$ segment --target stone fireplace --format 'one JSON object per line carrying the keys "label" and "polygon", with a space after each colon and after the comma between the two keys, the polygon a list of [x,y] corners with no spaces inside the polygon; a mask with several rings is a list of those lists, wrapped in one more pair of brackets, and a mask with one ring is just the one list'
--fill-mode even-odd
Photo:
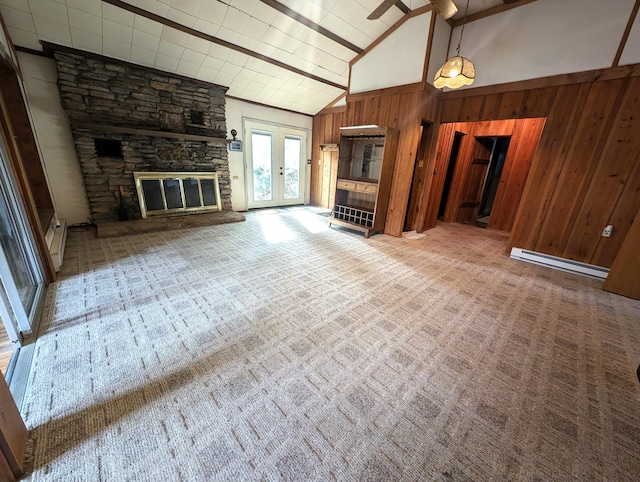
{"label": "stone fireplace", "polygon": [[[225,87],[172,75],[95,55],[62,48],[54,52],[59,76],[58,85],[63,106],[69,118],[94,223],[117,221],[122,215],[121,202],[129,219],[141,219],[143,215],[134,173],[181,173],[185,179],[195,179],[195,174],[216,179],[217,203],[222,210],[232,210],[227,148],[225,112]],[[197,188],[209,192],[209,181],[197,181]],[[173,209],[165,214],[181,214],[180,209]],[[185,209],[184,213],[201,211],[197,209]],[[193,188],[187,187],[187,194],[194,193]],[[184,196],[184,181],[179,181]],[[203,209],[208,208],[201,199]]]}

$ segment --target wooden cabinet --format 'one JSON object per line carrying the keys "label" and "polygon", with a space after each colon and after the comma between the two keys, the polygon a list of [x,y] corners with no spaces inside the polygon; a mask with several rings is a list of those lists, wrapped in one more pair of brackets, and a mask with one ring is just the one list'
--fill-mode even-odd
{"label": "wooden cabinet", "polygon": [[385,224],[399,134],[398,130],[389,128],[369,127],[347,127],[341,129],[335,198],[335,203],[328,222],[329,226],[336,224],[360,231],[368,238],[370,234],[384,231]]}

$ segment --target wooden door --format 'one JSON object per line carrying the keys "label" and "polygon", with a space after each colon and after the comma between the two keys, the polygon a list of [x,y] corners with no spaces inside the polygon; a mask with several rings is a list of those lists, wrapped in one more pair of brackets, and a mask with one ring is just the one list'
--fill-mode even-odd
{"label": "wooden door", "polygon": [[471,162],[468,169],[461,200],[456,221],[460,223],[472,223],[476,220],[481,202],[484,186],[493,148],[493,142],[482,139],[476,139],[473,150]]}
{"label": "wooden door", "polygon": [[421,126],[421,138],[415,161],[413,176],[405,220],[404,231],[411,231],[419,229],[419,213],[420,199],[423,193],[425,181],[425,173],[427,162],[427,156],[430,138],[428,134],[429,128],[429,124],[423,122]]}
{"label": "wooden door", "polygon": [[320,145],[321,151],[321,168],[322,172],[321,193],[319,205],[329,209],[333,209],[335,202],[335,194],[337,177],[338,157],[338,144],[326,144],[324,145]]}
{"label": "wooden door", "polygon": [[423,223],[422,230],[430,229],[435,227],[437,223],[438,213],[441,198],[442,198],[445,179],[454,141],[456,131],[454,123],[441,125],[438,136],[435,158],[430,166],[430,170],[427,174],[431,176],[428,199]]}

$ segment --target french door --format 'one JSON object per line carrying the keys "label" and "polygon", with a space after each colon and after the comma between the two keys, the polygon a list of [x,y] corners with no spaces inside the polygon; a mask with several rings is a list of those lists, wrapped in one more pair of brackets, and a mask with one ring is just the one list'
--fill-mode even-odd
{"label": "french door", "polygon": [[37,321],[36,317],[45,292],[44,276],[34,246],[34,242],[26,222],[26,214],[19,197],[17,186],[7,162],[8,154],[2,141],[0,140],[0,306],[0,316],[12,344],[18,348],[26,337],[32,334],[34,325]]}
{"label": "french door", "polygon": [[306,171],[307,131],[284,126],[263,123],[251,120],[245,120],[244,125],[245,134],[246,162],[247,204],[248,209],[256,208],[303,204],[305,199]]}

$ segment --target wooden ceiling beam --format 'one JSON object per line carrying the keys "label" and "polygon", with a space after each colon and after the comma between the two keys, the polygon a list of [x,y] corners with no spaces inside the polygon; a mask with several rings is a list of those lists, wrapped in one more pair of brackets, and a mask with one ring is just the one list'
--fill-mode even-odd
{"label": "wooden ceiling beam", "polygon": [[534,2],[535,0],[503,0],[504,4],[495,6],[468,16],[467,16],[465,21],[464,17],[453,21],[453,28],[460,26],[464,23],[468,23],[497,14]]}
{"label": "wooden ceiling beam", "polygon": [[202,39],[249,56],[294,73],[321,83],[327,85],[343,90],[347,90],[347,87],[304,71],[280,61],[258,53],[246,48],[183,25],[176,22],[130,4],[120,0],[101,0],[104,2],[130,12],[136,14],[163,25]]}
{"label": "wooden ceiling beam", "polygon": [[325,37],[354,52],[359,54],[364,50],[351,43],[305,17],[283,4],[275,0],[259,0],[262,2],[276,10],[288,16],[294,20],[317,32]]}
{"label": "wooden ceiling beam", "polygon": [[623,52],[626,46],[629,35],[632,28],[635,22],[638,12],[640,8],[640,0],[636,0],[631,12],[628,22],[622,37],[612,65],[612,67],[617,67]]}

